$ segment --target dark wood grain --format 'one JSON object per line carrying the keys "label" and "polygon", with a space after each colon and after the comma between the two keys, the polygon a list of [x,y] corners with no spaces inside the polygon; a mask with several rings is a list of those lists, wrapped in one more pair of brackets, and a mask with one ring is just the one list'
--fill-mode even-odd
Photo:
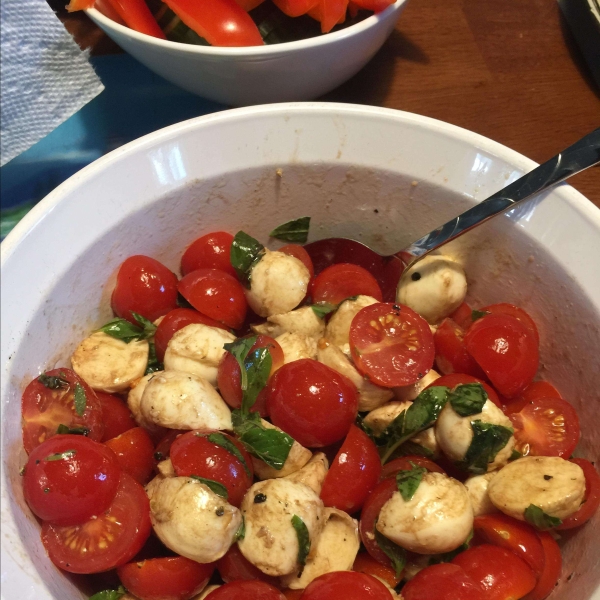
{"label": "dark wood grain", "polygon": [[[600,125],[600,96],[555,0],[410,0],[393,33],[377,56],[355,77],[323,98],[327,100],[384,106],[430,116],[474,131],[506,145],[540,163]],[[92,47],[95,54],[116,51],[111,42],[82,15],[70,15],[65,18],[69,29],[83,47]],[[600,168],[595,167],[570,180],[575,187],[600,207]]]}

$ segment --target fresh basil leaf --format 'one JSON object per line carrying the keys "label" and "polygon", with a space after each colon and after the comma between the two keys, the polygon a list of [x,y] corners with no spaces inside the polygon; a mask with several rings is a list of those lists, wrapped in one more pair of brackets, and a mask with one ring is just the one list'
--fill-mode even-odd
{"label": "fresh basil leaf", "polygon": [[391,561],[397,577],[399,577],[406,564],[406,550],[399,546],[379,532],[375,526],[374,533],[376,542],[379,547]]}
{"label": "fresh basil leaf", "polygon": [[191,478],[200,482],[204,484],[208,487],[216,494],[222,497],[226,500],[228,499],[228,493],[227,489],[224,485],[219,482],[201,477],[196,475],[190,475]]}
{"label": "fresh basil leaf", "polygon": [[74,406],[76,414],[80,417],[83,416],[87,407],[87,398],[85,390],[80,383],[76,383],[74,387]]}
{"label": "fresh basil leaf", "polygon": [[562,524],[562,519],[549,515],[536,505],[531,504],[524,510],[524,517],[526,521],[540,531],[545,531],[557,527]]}
{"label": "fresh basil leaf", "polygon": [[297,560],[301,567],[298,576],[301,576],[303,568],[306,562],[307,557],[310,551],[311,544],[308,530],[303,520],[298,515],[293,515],[291,521],[297,535],[299,548]]}
{"label": "fresh basil leaf", "polygon": [[322,302],[310,306],[316,315],[316,316],[322,319],[324,317],[337,309],[339,305],[326,302]]}
{"label": "fresh basil leaf", "polygon": [[127,319],[115,318],[104,325],[95,331],[101,331],[112,337],[128,343],[135,340],[139,340],[143,334],[143,329],[129,322]]}
{"label": "fresh basil leaf", "polygon": [[475,321],[491,313],[488,311],[472,310],[471,317],[472,321]]}
{"label": "fresh basil leaf", "polygon": [[80,426],[73,427],[69,427],[63,424],[59,424],[56,433],[59,434],[67,434],[88,436],[91,431],[87,428]]}
{"label": "fresh basil leaf", "polygon": [[456,413],[463,417],[469,416],[475,414],[481,413],[484,405],[488,398],[488,394],[480,383],[469,383],[456,386],[448,395],[448,399],[452,407]]}
{"label": "fresh basil leaf", "polygon": [[255,403],[259,394],[266,385],[270,375],[272,364],[272,358],[268,347],[258,348],[249,354],[244,361],[244,366],[247,376],[247,385],[246,389],[242,389],[242,412],[249,412]]}
{"label": "fresh basil leaf", "polygon": [[470,543],[473,537],[473,529],[467,538],[464,543],[455,549],[451,551],[444,553],[431,556],[428,563],[430,566],[437,564],[450,562],[459,554],[465,551],[470,548]]}
{"label": "fresh basil leaf", "polygon": [[407,502],[411,500],[416,492],[427,469],[421,467],[417,467],[411,462],[412,469],[408,470],[401,470],[396,473],[396,480],[397,488],[405,502]]}
{"label": "fresh basil leaf", "polygon": [[89,600],[119,600],[128,592],[123,586],[119,586],[118,590],[107,590],[99,592],[90,597]]}
{"label": "fresh basil leaf", "polygon": [[242,520],[240,525],[235,535],[235,541],[242,540],[245,538],[246,529],[245,524],[245,518],[242,514]]}
{"label": "fresh basil leaf", "polygon": [[248,387],[248,380],[247,371],[245,367],[245,361],[250,349],[254,344],[258,336],[254,335],[249,337],[237,338],[234,342],[228,343],[223,346],[225,350],[232,354],[238,363],[241,372],[240,385],[243,393]]}
{"label": "fresh basil leaf", "polygon": [[513,461],[523,457],[523,454],[517,450],[515,449],[513,449],[511,454],[509,458],[509,461]]}
{"label": "fresh basil leaf", "polygon": [[[371,438],[376,438],[375,434],[373,430],[365,421],[362,415],[358,413],[354,423],[361,429]],[[368,413],[363,413],[366,414]]]}
{"label": "fresh basil leaf", "polygon": [[207,436],[208,441],[223,448],[237,459],[242,465],[245,471],[249,477],[252,477],[252,473],[245,459],[240,451],[231,440],[227,438],[221,433],[212,433]]}
{"label": "fresh basil leaf", "polygon": [[246,287],[249,287],[252,267],[258,262],[265,252],[264,246],[243,231],[239,231],[235,236],[231,246],[230,261],[240,280]]}
{"label": "fresh basil leaf", "polygon": [[74,448],[70,450],[64,451],[60,453],[56,453],[46,456],[44,460],[49,462],[68,459],[76,455],[78,453]]}
{"label": "fresh basil leaf", "polygon": [[236,409],[232,414],[233,427],[240,440],[251,454],[276,470],[282,469],[288,456],[294,441],[289,435],[276,429],[268,429],[263,426],[258,413],[251,413],[244,415]]}
{"label": "fresh basil leaf", "polygon": [[285,241],[303,244],[307,242],[311,217],[300,217],[300,218],[287,222],[277,227],[270,232],[269,236],[280,240]]}
{"label": "fresh basil leaf", "polygon": [[398,447],[390,458],[398,458],[398,457],[415,455],[429,458],[433,457],[434,454],[432,450],[428,448],[416,443],[411,440],[408,440]]}
{"label": "fresh basil leaf", "polygon": [[142,336],[138,339],[148,339],[155,335],[157,328],[152,322],[141,315],[135,312],[131,311],[132,315],[142,328]]}
{"label": "fresh basil leaf", "polygon": [[164,370],[164,365],[158,359],[156,353],[156,348],[154,342],[149,342],[149,354],[148,361],[145,373],[147,375],[155,372]]}
{"label": "fresh basil leaf", "polygon": [[514,432],[512,428],[502,426],[484,422],[480,420],[475,420],[470,422],[473,432],[473,438],[464,459],[458,463],[458,466],[474,474],[483,474],[487,472],[487,468],[489,463],[493,462],[498,452],[505,447]]}
{"label": "fresh basil leaf", "polygon": [[61,377],[57,376],[50,376],[45,373],[38,376],[37,381],[49,389],[63,389],[69,387],[69,382],[65,379]]}

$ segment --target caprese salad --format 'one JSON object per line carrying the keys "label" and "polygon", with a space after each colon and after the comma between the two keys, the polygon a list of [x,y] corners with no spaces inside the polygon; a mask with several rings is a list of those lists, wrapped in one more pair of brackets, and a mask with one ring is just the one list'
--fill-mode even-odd
{"label": "caprese salad", "polygon": [[110,303],[116,318],[93,331],[73,351],[71,365],[40,373],[27,385],[22,398],[23,443],[29,458],[22,470],[24,498],[41,523],[41,540],[51,561],[65,572],[90,575],[88,595],[95,600],[290,600],[389,600],[397,597],[406,600],[541,600],[549,595],[561,576],[560,531],[585,525],[600,505],[600,475],[589,460],[572,457],[581,434],[576,411],[549,382],[535,380],[539,358],[539,332],[524,309],[502,302],[473,310],[466,302],[467,280],[462,267],[449,256],[429,256],[406,273],[395,298],[386,298],[380,281],[361,265],[339,261],[340,251],[313,256],[300,244],[307,240],[309,219],[304,217],[277,227],[270,235],[290,243],[272,251],[246,233],[213,232],[198,238],[182,253],[180,277],[152,257],[133,255],[120,264]]}

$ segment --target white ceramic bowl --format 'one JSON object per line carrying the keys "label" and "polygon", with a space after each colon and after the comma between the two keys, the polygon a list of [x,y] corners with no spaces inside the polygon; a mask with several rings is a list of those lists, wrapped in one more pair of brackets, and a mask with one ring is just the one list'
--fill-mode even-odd
{"label": "white ceramic bowl", "polygon": [[[534,167],[534,163],[513,151],[473,133],[420,116],[364,106],[309,103],[262,106],[223,112],[168,127],[112,152],[76,174],[37,205],[2,243],[2,597],[8,600],[80,599],[77,589],[50,564],[39,541],[39,526],[24,504],[18,468],[26,461],[20,435],[20,395],[26,383],[42,370],[68,364],[68,357],[84,334],[110,318],[109,296],[115,271],[122,260],[134,253],[153,255],[176,271],[183,248],[202,233],[221,228],[234,232],[241,227],[263,241],[278,223],[306,214],[313,216],[311,239],[333,236],[352,236],[386,253],[395,250]],[[499,217],[458,240],[449,250],[464,262],[469,278],[469,299],[476,305],[501,301],[516,302],[531,312],[541,330],[542,375],[550,378],[578,409],[584,435],[578,452],[592,459],[600,456],[598,362],[600,351],[600,211],[566,184],[546,196],[544,202],[532,201],[508,217]],[[599,516],[564,544],[564,577],[553,598],[563,600],[600,600]]]}
{"label": "white ceramic bowl", "polygon": [[209,99],[229,105],[237,106],[275,102],[311,100],[337,87],[357,73],[377,52],[391,33],[407,0],[399,0],[385,10],[343,30],[317,37],[294,42],[256,47],[230,48],[191,45],[162,40],[137,32],[113,21],[96,9],[86,11],[89,16],[117,44],[151,70],[181,88]]}

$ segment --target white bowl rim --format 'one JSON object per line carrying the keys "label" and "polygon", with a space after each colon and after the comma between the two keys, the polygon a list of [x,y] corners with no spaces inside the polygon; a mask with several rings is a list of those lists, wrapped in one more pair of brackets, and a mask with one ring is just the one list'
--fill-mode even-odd
{"label": "white bowl rim", "polygon": [[136,31],[111,19],[95,8],[87,9],[83,11],[104,27],[140,42],[168,49],[172,49],[191,54],[228,57],[251,57],[284,54],[305,49],[328,45],[358,34],[375,26],[401,7],[408,0],[395,0],[397,1],[379,13],[374,14],[355,24],[341,30],[302,40],[259,46],[226,47],[204,46],[164,40]]}

